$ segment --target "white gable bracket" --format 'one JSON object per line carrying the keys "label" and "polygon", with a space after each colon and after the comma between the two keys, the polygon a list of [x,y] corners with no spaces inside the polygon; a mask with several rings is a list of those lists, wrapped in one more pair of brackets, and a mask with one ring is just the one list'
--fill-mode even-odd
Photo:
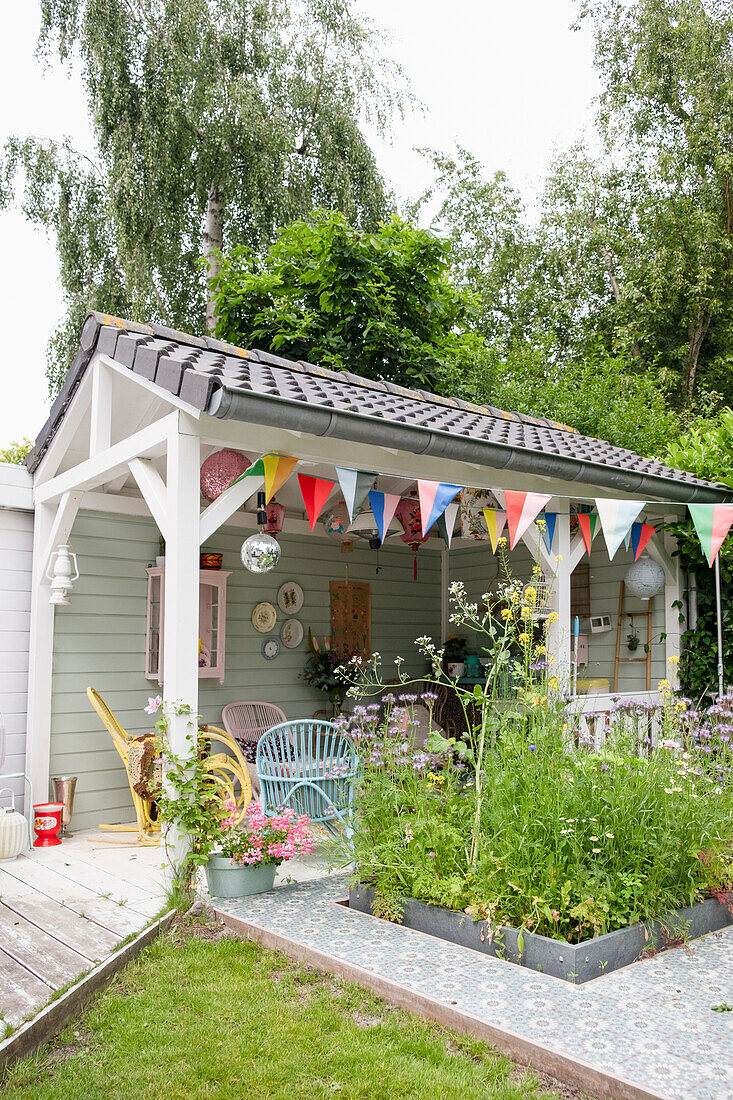
{"label": "white gable bracket", "polygon": [[167,542],[169,524],[168,499],[166,485],[155,467],[149,460],[134,458],[128,463],[129,469],[138,485],[150,512],[163,537]]}
{"label": "white gable bracket", "polygon": [[201,545],[217,531],[254,493],[262,488],[264,484],[264,476],[246,477],[232,484],[213,501],[200,515],[199,528],[199,541]]}
{"label": "white gable bracket", "polygon": [[42,551],[39,572],[40,584],[50,584],[49,579],[46,575],[50,558],[53,551],[57,546],[68,542],[72,527],[83,496],[82,491],[72,491],[64,494],[60,501],[48,536]]}

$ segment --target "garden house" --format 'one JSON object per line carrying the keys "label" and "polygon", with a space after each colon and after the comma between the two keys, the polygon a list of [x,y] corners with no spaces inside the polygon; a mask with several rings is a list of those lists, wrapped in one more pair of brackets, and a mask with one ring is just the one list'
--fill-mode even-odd
{"label": "garden house", "polygon": [[[207,722],[219,724],[224,705],[240,700],[268,700],[294,719],[328,707],[327,698],[303,679],[310,630],[320,648],[379,652],[388,666],[400,655],[417,676],[425,669],[413,640],[427,634],[441,644],[450,633],[449,585],[459,579],[477,601],[500,579],[501,559],[492,548],[501,532],[510,533],[509,568],[528,582],[538,560],[549,595],[537,612],[556,612],[547,633],[549,656],[565,688],[569,688],[575,618],[579,618],[577,707],[602,712],[615,692],[654,699],[654,689],[680,648],[680,609],[685,587],[664,522],[679,517],[689,502],[725,502],[729,491],[551,421],[475,405],[151,326],[94,313],[84,321],[79,352],[24,469],[0,467],[1,624],[0,709],[6,717],[8,758],[4,770],[28,771],[37,800],[47,796],[50,774],[76,774],[75,825],[130,820],[130,794],[124,770],[85,693],[90,684],[106,698],[130,733],[151,728],[143,709],[150,695],[185,702]],[[246,569],[239,554],[244,540],[258,531],[257,493],[275,487],[266,515],[282,550],[277,568],[259,574]],[[646,602],[621,585],[645,541],[644,561],[661,567],[656,595]],[[618,521],[619,547],[611,560],[605,537],[615,527],[611,512],[628,518],[629,544]],[[425,537],[416,511],[418,503],[440,518]],[[186,724],[179,717],[170,726],[173,744],[183,749]]]}

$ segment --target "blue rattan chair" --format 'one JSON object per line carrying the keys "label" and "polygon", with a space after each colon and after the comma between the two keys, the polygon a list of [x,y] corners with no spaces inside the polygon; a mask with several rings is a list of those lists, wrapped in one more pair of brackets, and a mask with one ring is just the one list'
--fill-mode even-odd
{"label": "blue rattan chair", "polygon": [[353,795],[353,785],[358,772],[358,759],[354,745],[348,737],[328,722],[308,719],[285,722],[270,729],[258,740],[256,762],[257,774],[261,787],[261,800],[265,815],[274,816],[282,807],[291,807],[296,813],[307,815],[313,823],[322,823],[333,833],[338,822],[350,829],[350,812]]}

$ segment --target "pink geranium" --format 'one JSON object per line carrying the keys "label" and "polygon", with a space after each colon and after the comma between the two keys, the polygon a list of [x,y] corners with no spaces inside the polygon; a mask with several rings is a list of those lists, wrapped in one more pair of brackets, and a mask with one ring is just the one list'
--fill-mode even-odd
{"label": "pink geranium", "polygon": [[259,802],[252,802],[247,806],[242,824],[237,821],[238,815],[235,803],[230,800],[226,804],[226,817],[221,821],[220,844],[222,853],[241,865],[278,863],[312,852],[314,840],[310,825],[310,818],[304,815],[298,816],[293,809],[284,809],[276,816],[269,818],[265,815]]}

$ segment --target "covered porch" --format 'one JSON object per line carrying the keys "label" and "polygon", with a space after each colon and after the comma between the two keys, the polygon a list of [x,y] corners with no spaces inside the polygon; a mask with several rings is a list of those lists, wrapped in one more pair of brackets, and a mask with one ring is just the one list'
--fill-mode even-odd
{"label": "covered porch", "polygon": [[[544,493],[557,522],[550,548],[534,523],[508,555],[511,572],[528,582],[538,561],[551,588],[548,652],[563,692],[571,691],[572,618],[578,613],[586,644],[575,711],[606,712],[620,693],[655,704],[657,684],[679,652],[681,580],[672,542],[660,526],[680,516],[686,500],[721,500],[720,490],[557,425],[360,379],[151,327],[91,314],[82,333],[82,349],[31,457],[35,505],[27,764],[37,797],[46,792],[51,774],[78,775],[75,820],[79,828],[130,819],[130,795],[124,771],[84,692],[90,684],[102,694],[131,734],[151,728],[143,709],[150,694],[185,704],[205,722],[220,726],[223,706],[239,700],[263,700],[279,706],[290,719],[322,711],[328,702],[303,679],[309,629],[321,643],[332,635],[331,582],[369,585],[370,647],[390,666],[398,656],[417,678],[426,672],[413,640],[427,634],[441,645],[450,633],[450,583],[462,580],[471,599],[480,599],[500,571],[489,539],[462,537],[458,520],[450,548],[434,529],[416,554],[403,540],[396,520],[378,551],[357,534],[350,554],[319,523],[310,528],[296,473],[335,483],[325,509],[342,499],[335,467],[374,472],[377,491],[407,499],[419,479],[485,490],[502,509],[505,491]],[[647,551],[664,570],[664,586],[643,621],[650,659],[615,665],[619,613],[644,612],[645,604],[628,597],[619,605],[620,585],[634,554],[622,546],[611,562],[599,536],[589,557],[575,515],[598,497],[645,500],[644,521],[659,528]],[[200,494],[201,463],[225,447],[241,453],[253,464],[264,455],[290,455],[297,463],[276,497],[285,508],[279,567],[257,576],[244,568],[239,555],[243,540],[257,530],[256,497],[265,477],[244,477],[208,503]],[[80,568],[66,607],[50,604],[49,565],[54,550],[71,541]],[[222,554],[220,577],[227,579],[204,638],[211,653],[201,664],[203,578],[200,552]],[[151,579],[163,570],[158,664],[151,663]],[[295,615],[278,605],[278,592],[288,580],[299,585],[304,600]],[[277,620],[262,634],[253,622],[253,610],[262,602],[273,606]],[[185,752],[186,721],[172,713],[169,734],[175,751]],[[303,626],[303,640],[289,648],[280,635],[284,624],[294,618]],[[156,569],[160,535],[165,541],[165,565]],[[610,622],[610,629],[590,630],[590,617]],[[370,532],[367,507],[355,526]]]}

